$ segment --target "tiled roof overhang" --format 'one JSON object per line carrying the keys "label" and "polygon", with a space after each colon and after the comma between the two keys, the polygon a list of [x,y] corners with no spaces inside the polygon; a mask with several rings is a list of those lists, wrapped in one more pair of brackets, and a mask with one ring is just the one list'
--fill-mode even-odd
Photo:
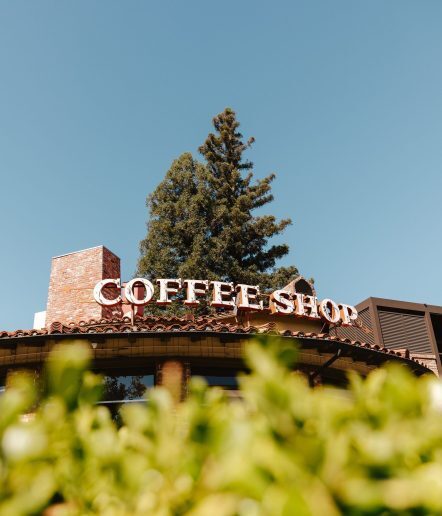
{"label": "tiled roof overhang", "polygon": [[146,317],[136,317],[133,322],[129,318],[82,321],[66,325],[57,322],[51,324],[50,328],[39,330],[17,330],[13,332],[0,332],[0,345],[14,344],[18,341],[52,338],[58,340],[69,338],[88,338],[101,336],[108,338],[119,337],[156,336],[160,334],[165,337],[170,336],[203,334],[207,336],[214,335],[227,342],[236,338],[252,338],[258,335],[265,335],[280,338],[297,338],[301,343],[302,347],[311,348],[318,348],[325,353],[335,353],[340,348],[342,356],[346,356],[371,365],[381,365],[386,362],[391,361],[407,364],[415,374],[419,375],[432,372],[418,361],[410,357],[408,350],[393,350],[362,342],[334,336],[327,333],[319,333],[285,330],[276,330],[276,323],[270,323],[260,326],[245,326],[240,324],[224,323],[222,319],[202,317],[192,319],[181,317],[164,317],[148,316]]}

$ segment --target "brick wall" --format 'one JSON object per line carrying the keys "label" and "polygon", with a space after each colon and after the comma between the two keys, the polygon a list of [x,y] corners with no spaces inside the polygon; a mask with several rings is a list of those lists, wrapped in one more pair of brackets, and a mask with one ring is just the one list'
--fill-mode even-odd
{"label": "brick wall", "polygon": [[410,355],[411,357],[416,359],[429,369],[437,376],[439,376],[439,372],[438,371],[436,358],[433,354],[429,354],[414,353]]}
{"label": "brick wall", "polygon": [[52,259],[46,316],[46,327],[50,327],[52,322],[61,322],[65,324],[93,319],[109,318],[113,316],[121,316],[121,310],[118,306],[104,307],[95,302],[93,295],[93,290],[97,282],[106,278],[120,278],[120,259],[103,246],[92,248],[56,257]]}

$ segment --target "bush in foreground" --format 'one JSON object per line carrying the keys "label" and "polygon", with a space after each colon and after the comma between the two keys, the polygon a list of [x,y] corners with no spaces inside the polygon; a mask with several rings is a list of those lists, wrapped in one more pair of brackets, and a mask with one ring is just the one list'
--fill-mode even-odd
{"label": "bush in foreground", "polygon": [[243,402],[229,402],[221,390],[207,389],[202,381],[194,380],[187,401],[175,405],[166,390],[157,387],[149,392],[149,404],[132,404],[122,408],[123,426],[116,427],[107,408],[96,404],[102,392],[102,378],[87,371],[90,352],[81,344],[69,343],[56,350],[47,363],[42,397],[32,415],[24,417],[35,405],[38,390],[30,378],[18,376],[0,400],[0,515],[43,514],[53,516],[86,514],[123,515],[269,515],[408,514],[442,514],[442,384],[433,377],[417,379],[402,367],[379,369],[364,379],[352,374],[349,391],[343,392],[325,388],[310,389],[302,377],[289,371],[296,352],[284,343],[255,342],[247,347],[247,360],[252,372],[240,380]]}

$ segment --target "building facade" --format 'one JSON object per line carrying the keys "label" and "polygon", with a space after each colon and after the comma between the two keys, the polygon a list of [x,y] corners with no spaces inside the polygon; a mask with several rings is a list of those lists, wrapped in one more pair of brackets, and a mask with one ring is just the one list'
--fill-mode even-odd
{"label": "building facade", "polygon": [[352,339],[363,339],[369,344],[395,350],[407,349],[412,357],[422,362],[436,374],[442,375],[441,359],[442,355],[442,307],[420,303],[416,303],[371,297],[356,305],[359,319],[358,324],[350,328],[338,328],[333,332],[338,335]]}
{"label": "building facade", "polygon": [[[154,385],[174,385],[180,398],[185,398],[189,379],[193,376],[203,376],[210,385],[224,387],[235,397],[238,372],[246,370],[243,351],[253,337],[265,335],[270,339],[295,339],[299,346],[298,371],[306,376],[312,386],[322,383],[345,387],[348,370],[354,370],[363,375],[387,362],[395,362],[408,366],[417,376],[437,370],[427,355],[435,350],[433,341],[440,344],[440,311],[398,307],[400,316],[413,312],[422,313],[426,329],[429,320],[433,326],[433,340],[428,341],[418,332],[413,334],[409,328],[423,328],[416,323],[404,322],[407,332],[393,335],[396,322],[387,326],[388,316],[383,316],[385,306],[381,303],[377,312],[371,312],[373,300],[368,300],[357,307],[360,312],[358,326],[338,327],[327,320],[333,317],[325,312],[323,318],[275,314],[269,307],[250,311],[222,311],[214,316],[200,316],[190,307],[176,315],[168,315],[167,309],[158,315],[144,315],[144,308],[135,302],[146,294],[139,284],[130,295],[136,298],[130,303],[114,289],[120,282],[120,259],[105,247],[100,246],[53,258],[46,311],[36,315],[34,329],[0,333],[0,384],[6,385],[10,374],[21,369],[33,370],[38,374],[51,349],[58,344],[81,340],[90,346],[93,357],[93,368],[104,375],[106,392],[105,402],[111,404],[140,399],[146,389]],[[298,277],[283,289],[287,299],[301,295],[316,301],[314,287],[302,277]],[[109,304],[99,304],[94,296],[100,283],[104,285],[100,294]],[[321,306],[334,306],[330,300],[325,300]],[[109,302],[121,298],[121,302]]]}

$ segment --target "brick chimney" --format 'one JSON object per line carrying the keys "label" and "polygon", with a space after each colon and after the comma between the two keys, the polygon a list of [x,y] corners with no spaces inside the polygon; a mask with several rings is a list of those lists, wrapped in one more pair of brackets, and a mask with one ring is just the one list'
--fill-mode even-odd
{"label": "brick chimney", "polygon": [[118,306],[104,307],[95,302],[93,295],[93,290],[97,282],[106,278],[120,279],[120,258],[103,246],[92,248],[59,256],[52,258],[45,326],[49,328],[53,322],[60,322],[65,324],[93,319],[109,318],[121,315],[121,310]]}

